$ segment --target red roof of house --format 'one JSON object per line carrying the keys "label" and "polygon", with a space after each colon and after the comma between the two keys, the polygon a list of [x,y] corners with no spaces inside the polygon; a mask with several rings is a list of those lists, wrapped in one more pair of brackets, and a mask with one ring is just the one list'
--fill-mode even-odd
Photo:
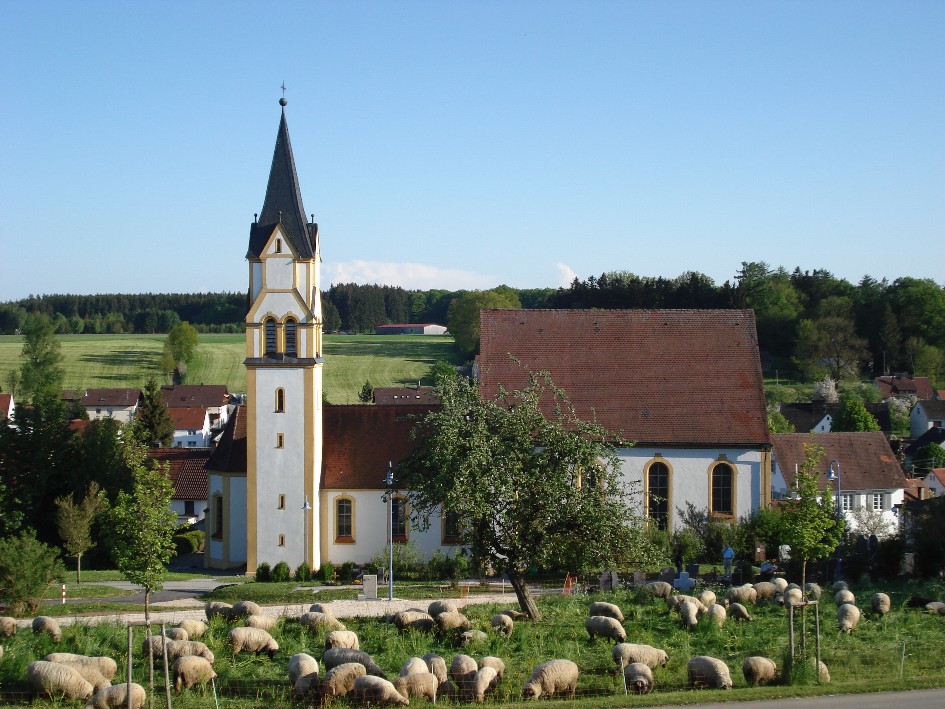
{"label": "red roof of house", "polygon": [[594,420],[626,440],[652,444],[677,445],[765,445],[769,440],[754,313],[746,310],[482,310],[481,315],[480,375],[485,396],[495,396],[500,385],[510,390],[527,385],[527,371],[548,371],[555,385],[564,390],[581,418]]}
{"label": "red roof of house", "polygon": [[322,489],[383,489],[389,464],[395,465],[413,448],[410,432],[415,422],[408,415],[423,415],[434,407],[391,405],[387,406],[326,405],[323,408],[323,459],[321,485]]}
{"label": "red roof of house", "polygon": [[207,470],[222,472],[246,473],[247,469],[246,414],[246,408],[241,405],[236,407],[226,424],[217,446],[213,451],[205,466]]}
{"label": "red roof of house", "polygon": [[13,401],[12,394],[6,393],[0,393],[0,415],[5,417],[12,414],[12,409]]}
{"label": "red roof of house", "polygon": [[883,399],[899,395],[914,395],[919,399],[932,399],[935,393],[928,378],[923,376],[911,377],[906,374],[875,377],[875,385],[879,390]]}
{"label": "red roof of house", "polygon": [[420,387],[378,387],[374,389],[374,404],[379,405],[439,405],[439,400],[433,387],[427,386]]}
{"label": "red roof of house", "polygon": [[138,404],[141,394],[141,390],[137,388],[101,388],[99,389],[87,389],[82,399],[82,405],[87,408],[98,407],[132,407]]}
{"label": "red roof of house", "polygon": [[771,435],[773,455],[789,487],[794,482],[796,464],[799,468],[805,460],[804,444],[813,442],[824,449],[825,455],[821,463],[824,475],[820,479],[821,488],[827,486],[826,475],[831,461],[836,460],[840,466],[841,491],[876,490],[906,488],[908,482],[883,432],[861,432],[857,433],[803,433]]}
{"label": "red roof of house", "polygon": [[164,449],[148,449],[148,457],[156,461],[167,464],[169,476],[174,485],[173,499],[188,500],[208,500],[208,494],[207,474],[204,467],[210,456],[210,451],[206,449],[168,448]]}
{"label": "red roof of house", "polygon": [[189,408],[168,407],[168,414],[173,421],[175,430],[201,430],[207,421],[208,415],[206,408],[193,407]]}
{"label": "red roof of house", "polygon": [[207,385],[203,384],[195,385],[177,384],[179,385],[162,385],[161,393],[168,408],[185,407],[219,407],[228,404],[228,391],[226,385]]}
{"label": "red roof of house", "polygon": [[924,499],[932,496],[927,484],[920,478],[906,478],[907,485],[904,491],[904,502],[910,502],[916,500]]}

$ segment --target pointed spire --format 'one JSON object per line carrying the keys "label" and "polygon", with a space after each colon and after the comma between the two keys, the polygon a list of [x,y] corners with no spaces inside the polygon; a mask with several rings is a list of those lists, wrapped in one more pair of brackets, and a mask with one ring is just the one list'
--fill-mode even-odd
{"label": "pointed spire", "polygon": [[282,113],[263,207],[257,222],[263,226],[281,223],[294,250],[300,258],[314,258],[313,243],[307,223],[286,121],[285,112],[286,101],[283,97],[279,102],[282,107]]}

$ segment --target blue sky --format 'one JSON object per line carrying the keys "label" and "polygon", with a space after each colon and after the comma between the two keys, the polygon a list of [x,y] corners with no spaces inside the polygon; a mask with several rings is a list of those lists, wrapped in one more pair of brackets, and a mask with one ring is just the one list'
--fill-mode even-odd
{"label": "blue sky", "polygon": [[862,277],[945,277],[945,2],[160,2],[0,2],[0,248],[0,301],[42,293],[237,291],[247,287],[245,254],[252,214],[261,208],[279,117],[280,83],[287,85],[287,115],[306,208],[321,225],[324,282],[381,282],[412,288],[552,287],[612,269],[672,277],[693,269],[723,283],[746,260],[806,269],[825,268],[856,283]]}

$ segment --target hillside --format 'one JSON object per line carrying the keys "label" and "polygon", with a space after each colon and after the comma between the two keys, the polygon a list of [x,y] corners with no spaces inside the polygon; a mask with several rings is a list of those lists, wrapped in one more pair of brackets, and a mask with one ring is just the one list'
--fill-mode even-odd
{"label": "hillside", "polygon": [[[417,336],[325,335],[325,355],[324,388],[331,403],[358,403],[358,393],[366,380],[377,386],[414,383],[427,376],[431,365],[438,360],[454,361],[455,356],[451,337]],[[158,374],[156,367],[164,342],[164,335],[60,335],[65,371],[64,387],[72,389],[102,387],[143,386],[150,374]],[[188,378],[189,383],[224,383],[231,392],[245,392],[245,341],[242,334],[201,334]],[[22,336],[0,336],[0,390],[8,390],[7,381],[9,371],[19,365]]]}

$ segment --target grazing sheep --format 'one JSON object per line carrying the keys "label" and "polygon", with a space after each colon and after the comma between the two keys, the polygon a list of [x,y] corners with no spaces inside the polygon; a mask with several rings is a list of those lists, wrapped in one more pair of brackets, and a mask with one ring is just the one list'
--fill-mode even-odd
{"label": "grazing sheep", "polygon": [[449,679],[461,690],[465,687],[479,669],[478,664],[475,659],[468,655],[462,654],[458,654],[453,657],[449,670]]}
{"label": "grazing sheep", "polygon": [[379,677],[385,677],[384,671],[377,665],[374,662],[370,655],[366,652],[349,648],[331,648],[324,653],[322,661],[327,671],[343,663],[359,663],[364,666],[367,674]]}
{"label": "grazing sheep", "polygon": [[873,613],[883,616],[891,610],[891,601],[888,595],[884,593],[875,593],[871,599],[871,606]]}
{"label": "grazing sheep", "polygon": [[659,598],[668,599],[672,593],[673,588],[669,583],[662,581],[655,581],[649,582],[644,587],[647,593]]}
{"label": "grazing sheep", "polygon": [[718,627],[722,627],[726,620],[726,611],[724,607],[719,604],[711,604],[706,610],[706,618],[710,621],[715,623]]}
{"label": "grazing sheep", "polygon": [[471,682],[467,686],[467,699],[481,703],[485,701],[485,693],[490,690],[495,688],[498,678],[496,670],[492,667],[481,667],[473,677]]}
{"label": "grazing sheep", "polygon": [[620,609],[617,605],[600,601],[592,602],[589,607],[589,616],[605,616],[614,618],[622,623],[624,621],[624,617]]}
{"label": "grazing sheep", "polygon": [[315,632],[323,629],[329,631],[342,630],[346,630],[346,626],[339,621],[334,616],[318,612],[310,612],[301,615],[299,620],[302,625]]}
{"label": "grazing sheep", "polygon": [[850,604],[842,604],[837,609],[838,629],[843,632],[850,633],[855,629],[860,617],[860,612],[857,606]]}
{"label": "grazing sheep", "polygon": [[435,618],[442,613],[451,612],[459,612],[458,606],[453,602],[446,600],[438,600],[430,603],[427,612],[431,617]]}
{"label": "grazing sheep", "polygon": [[168,628],[165,631],[164,636],[172,640],[180,640],[185,641],[189,640],[189,635],[184,629],[178,627]]}
{"label": "grazing sheep", "polygon": [[396,627],[401,631],[410,629],[425,632],[433,630],[437,622],[430,614],[420,611],[403,611],[395,614],[393,620]]}
{"label": "grazing sheep", "polygon": [[804,602],[803,591],[798,587],[790,588],[784,592],[782,600],[785,606],[797,606]]}
{"label": "grazing sheep", "polygon": [[319,686],[319,694],[323,700],[347,695],[353,689],[356,679],[366,674],[365,666],[359,662],[345,662],[332,667],[327,673],[323,681]]}
{"label": "grazing sheep", "polygon": [[835,603],[838,607],[844,604],[855,604],[855,597],[853,593],[847,590],[840,590],[835,595],[834,599]]}
{"label": "grazing sheep", "polygon": [[49,634],[52,640],[57,643],[61,641],[61,631],[58,623],[54,618],[46,616],[38,616],[32,620],[32,630],[34,634],[38,634],[45,633]]}
{"label": "grazing sheep", "polygon": [[105,677],[96,667],[90,664],[74,660],[69,661],[63,661],[59,663],[70,667],[74,669],[88,682],[92,685],[93,690],[97,691],[105,687],[111,686],[110,679]]}
{"label": "grazing sheep", "polygon": [[745,606],[739,603],[731,603],[728,609],[728,612],[734,620],[738,620],[753,621],[752,617]]}
{"label": "grazing sheep", "polygon": [[143,709],[146,702],[146,693],[144,688],[135,682],[130,685],[130,693],[128,684],[122,683],[98,690],[85,705],[86,709],[123,709],[127,707],[134,709]]}
{"label": "grazing sheep", "polygon": [[434,653],[428,653],[422,658],[427,664],[429,670],[437,679],[440,684],[448,680],[447,670],[444,658]]}
{"label": "grazing sheep", "polygon": [[172,664],[177,658],[187,656],[198,656],[203,658],[212,664],[216,661],[214,655],[207,645],[198,641],[168,641],[167,646],[167,652],[168,662]]}
{"label": "grazing sheep", "polygon": [[440,683],[434,675],[428,672],[420,674],[413,674],[396,678],[393,683],[396,690],[408,700],[412,697],[424,697],[430,702],[435,703]]}
{"label": "grazing sheep", "polygon": [[702,604],[703,606],[707,607],[717,602],[717,596],[713,591],[706,589],[699,594],[698,599]]}
{"label": "grazing sheep", "polygon": [[334,615],[333,608],[329,602],[323,603],[316,603],[311,605],[308,612],[313,612],[322,613],[326,615]]}
{"label": "grazing sheep", "polygon": [[267,631],[274,629],[279,624],[279,618],[275,616],[253,614],[253,615],[246,616],[243,625],[246,627],[258,628]]}
{"label": "grazing sheep", "polygon": [[293,683],[295,696],[302,698],[318,686],[318,679],[319,667],[316,659],[305,653],[297,653],[290,658],[288,666],[288,679]]}
{"label": "grazing sheep", "polygon": [[157,659],[162,659],[164,651],[164,644],[173,641],[169,638],[161,635],[147,635],[142,642],[142,651],[145,657],[151,656]]}
{"label": "grazing sheep", "polygon": [[612,656],[616,665],[623,666],[635,663],[642,663],[654,670],[658,665],[665,667],[669,659],[667,653],[663,650],[649,645],[641,644],[619,643],[612,649]]}
{"label": "grazing sheep", "polygon": [[536,699],[544,695],[552,697],[557,693],[569,692],[573,700],[576,689],[579,673],[578,667],[573,661],[565,659],[555,659],[538,665],[532,672],[530,680],[523,685],[523,698],[531,698]]}
{"label": "grazing sheep", "polygon": [[479,663],[479,667],[490,667],[496,670],[497,676],[500,681],[504,678],[505,668],[505,664],[503,660],[494,656],[484,656]]}
{"label": "grazing sheep", "polygon": [[235,603],[230,611],[230,619],[237,619],[244,618],[251,615],[263,615],[263,610],[257,603],[250,601],[240,601]]}
{"label": "grazing sheep", "polygon": [[437,690],[438,697],[444,698],[443,697],[454,700],[459,698],[459,690],[453,682],[447,680],[440,683]]}
{"label": "grazing sheep", "polygon": [[819,676],[821,682],[825,683],[829,683],[831,679],[828,667],[824,662],[814,660],[818,663],[817,667]]}
{"label": "grazing sheep", "polygon": [[409,700],[401,694],[390,681],[376,676],[365,675],[356,678],[351,694],[355,702],[369,704],[391,704],[409,706]]}
{"label": "grazing sheep", "polygon": [[821,598],[822,592],[821,586],[818,584],[813,582],[809,582],[805,584],[805,593],[807,597],[813,600],[818,600]]}
{"label": "grazing sheep", "polygon": [[772,600],[778,592],[777,586],[771,582],[763,581],[754,584],[753,587],[756,592],[757,601],[764,600]]}
{"label": "grazing sheep", "polygon": [[195,656],[184,656],[178,658],[173,665],[173,678],[175,691],[179,692],[184,688],[189,689],[196,685],[202,685],[218,677],[210,662],[203,657]]}
{"label": "grazing sheep", "polygon": [[585,620],[585,627],[590,637],[590,641],[594,641],[598,636],[612,639],[618,642],[624,642],[626,639],[626,631],[616,619],[604,616],[591,616]]}
{"label": "grazing sheep", "polygon": [[328,634],[325,641],[325,650],[335,647],[344,648],[359,649],[359,639],[356,633],[352,631],[345,630],[341,631],[333,631]]}
{"label": "grazing sheep", "polygon": [[765,657],[759,656],[749,656],[743,662],[742,668],[745,679],[749,686],[756,686],[775,681],[777,677],[777,666],[773,661]]}
{"label": "grazing sheep", "polygon": [[52,698],[87,699],[92,696],[94,689],[76,670],[63,664],[44,661],[33,661],[27,667],[27,680],[31,691]]}
{"label": "grazing sheep", "polygon": [[184,630],[188,633],[188,639],[192,639],[203,636],[207,629],[207,624],[202,621],[193,619],[186,619],[178,622],[178,627]]}
{"label": "grazing sheep", "polygon": [[940,615],[945,615],[945,603],[936,601],[926,603],[925,609]]}
{"label": "grazing sheep", "polygon": [[631,663],[624,668],[624,678],[627,689],[637,694],[646,694],[651,692],[654,687],[654,682],[652,670],[649,666],[644,663]]}
{"label": "grazing sheep", "polygon": [[51,653],[43,659],[48,662],[63,663],[71,662],[78,663],[93,667],[96,670],[106,679],[110,681],[114,678],[117,672],[117,663],[112,658],[105,656],[95,656],[91,657],[72,653]]}
{"label": "grazing sheep", "polygon": [[733,685],[727,665],[721,660],[707,656],[697,656],[690,659],[687,664],[687,672],[690,689],[702,687],[730,690]]}
{"label": "grazing sheep", "polygon": [[734,602],[745,604],[755,604],[757,600],[757,593],[754,587],[750,583],[742,586],[734,587],[729,588],[725,596],[725,604],[729,605]]}
{"label": "grazing sheep", "polygon": [[429,669],[425,660],[419,657],[412,657],[401,667],[400,676],[403,677],[413,674],[424,674],[429,673]]}
{"label": "grazing sheep", "polygon": [[842,590],[849,590],[848,584],[844,581],[836,581],[832,587],[832,592],[836,593]]}
{"label": "grazing sheep", "polygon": [[465,615],[459,612],[445,611],[436,616],[435,621],[440,632],[447,632],[457,630],[467,630],[471,628],[471,623]]}
{"label": "grazing sheep", "polygon": [[701,601],[697,598],[689,595],[681,594],[677,595],[673,595],[666,599],[667,608],[671,611],[678,611],[681,604],[686,601],[691,602],[701,607],[702,605]]}
{"label": "grazing sheep", "polygon": [[226,621],[230,619],[233,606],[227,603],[216,601],[206,603],[205,608],[205,614],[208,622],[212,621],[214,617],[219,617]]}
{"label": "grazing sheep", "polygon": [[487,634],[479,630],[472,629],[464,632],[460,635],[461,643],[464,646],[486,642],[488,638]]}
{"label": "grazing sheep", "polygon": [[257,628],[243,627],[234,628],[228,633],[227,642],[232,647],[234,656],[242,651],[253,652],[258,656],[261,652],[266,652],[271,660],[279,648],[279,645],[267,631]]}
{"label": "grazing sheep", "polygon": [[[679,613],[684,625],[689,629],[696,627],[698,623],[699,611],[702,605],[698,605],[688,600],[684,600],[678,607]],[[620,640],[625,640],[625,634]]]}
{"label": "grazing sheep", "polygon": [[497,614],[492,617],[490,622],[492,629],[501,635],[509,636],[513,632],[514,624],[513,620],[508,616],[504,614]]}
{"label": "grazing sheep", "polygon": [[797,589],[802,590],[800,585],[792,582],[793,583],[789,583],[785,590],[785,592],[790,590],[793,589]]}
{"label": "grazing sheep", "polygon": [[506,615],[512,619],[513,621],[524,620],[528,618],[527,614],[517,611],[513,609],[507,609],[500,611],[500,613]]}
{"label": "grazing sheep", "polygon": [[781,577],[772,577],[771,583],[776,586],[778,593],[782,593],[788,588],[788,583],[785,578]]}
{"label": "grazing sheep", "polygon": [[0,636],[5,637],[10,637],[16,635],[17,631],[17,624],[16,619],[9,617],[0,617]]}

